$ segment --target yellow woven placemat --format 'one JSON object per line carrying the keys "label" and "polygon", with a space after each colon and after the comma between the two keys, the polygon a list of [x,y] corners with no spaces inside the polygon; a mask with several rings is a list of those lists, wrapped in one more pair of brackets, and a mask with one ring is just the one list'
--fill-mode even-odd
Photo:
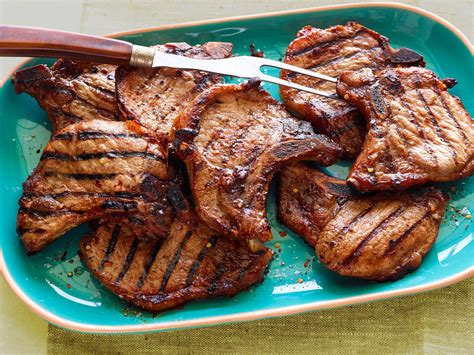
{"label": "yellow woven placemat", "polygon": [[300,315],[204,328],[174,331],[170,332],[126,335],[92,335],[73,332],[50,325],[48,335],[48,352],[53,354],[104,353],[242,353],[369,353],[416,353],[425,352],[474,354],[473,332],[474,328],[473,313],[474,277],[458,284],[443,289],[417,295],[343,308],[313,312]]}

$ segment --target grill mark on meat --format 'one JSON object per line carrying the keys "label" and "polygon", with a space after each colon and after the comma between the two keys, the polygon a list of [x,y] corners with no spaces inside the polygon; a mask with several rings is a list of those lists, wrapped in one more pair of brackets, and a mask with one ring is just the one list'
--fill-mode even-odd
{"label": "grill mark on meat", "polygon": [[78,117],[78,116],[66,111],[61,111],[60,109],[56,109],[52,112],[56,115],[61,115],[68,119],[69,120],[74,122],[75,123],[82,121],[82,118]]}
{"label": "grill mark on meat", "polygon": [[121,230],[121,226],[118,224],[116,224],[112,232],[111,238],[107,247],[107,249],[99,265],[99,270],[101,270],[104,268],[105,264],[110,258],[110,257],[115,249],[116,244]]}
{"label": "grill mark on meat", "polygon": [[[341,236],[344,236],[350,229],[354,225],[362,218],[373,209],[373,207],[375,206],[371,205],[369,207],[364,210],[360,212],[345,226],[343,228],[341,231]],[[337,218],[338,215],[337,214],[335,218]]]}
{"label": "grill mark on meat", "polygon": [[[400,126],[399,122],[395,122],[393,112],[389,101],[388,105],[382,97],[382,101],[387,111],[387,115],[386,120],[388,129],[394,127],[397,134],[403,141],[408,148],[409,143],[404,133],[400,130]],[[387,86],[388,95],[385,96],[394,95],[403,93],[403,88],[401,83],[396,72],[392,71],[388,74],[386,80],[391,83]],[[408,155],[407,159],[410,159],[410,156]],[[385,145],[388,146],[388,143]]]}
{"label": "grill mark on meat", "polygon": [[222,276],[226,271],[226,266],[223,264],[221,264],[216,271],[212,279],[211,284],[208,289],[209,292],[212,293],[218,288],[219,284],[219,282]]}
{"label": "grill mark on meat", "polygon": [[211,138],[207,141],[205,145],[204,144],[203,154],[208,154],[210,149],[211,149],[211,146],[215,144],[219,137],[220,138],[222,135],[223,131],[221,130],[217,130],[217,131],[213,133]]}
{"label": "grill mark on meat", "polygon": [[354,121],[349,121],[346,126],[338,128],[335,128],[328,132],[327,135],[331,138],[336,138],[343,134],[348,132],[352,130],[356,127],[356,125]]}
{"label": "grill mark on meat", "polygon": [[433,113],[430,108],[421,91],[417,89],[416,91],[419,98],[422,102],[425,110],[428,114],[432,123],[437,136],[438,136],[441,141],[448,146],[450,153],[456,163],[457,159],[457,154],[451,143],[446,137],[444,133],[439,126],[439,125]]}
{"label": "grill mark on meat", "polygon": [[90,153],[86,153],[75,156],[72,156],[66,153],[56,152],[46,152],[42,155],[41,160],[50,159],[54,160],[71,161],[79,161],[96,159],[105,158],[113,159],[122,158],[133,158],[138,157],[148,159],[160,160],[164,160],[163,157],[157,155],[149,152],[137,151],[139,152],[129,151],[109,151],[111,152]]}
{"label": "grill mark on meat", "polygon": [[141,289],[145,282],[147,278],[150,269],[152,265],[155,260],[157,255],[163,244],[163,241],[160,240],[153,248],[150,253],[148,257],[142,273],[136,285],[137,289]]}
{"label": "grill mark on meat", "polygon": [[64,192],[53,194],[35,195],[37,194],[23,194],[27,198],[34,196],[35,197],[58,199],[65,197],[73,196],[77,197],[81,196],[96,197],[124,198],[137,199],[142,199],[146,200],[146,195],[138,193],[129,192],[123,191],[124,192],[106,193],[101,193],[80,191],[78,192],[68,191],[64,191]]}
{"label": "grill mark on meat", "polygon": [[[218,237],[216,235],[212,235],[210,239],[208,241],[202,248],[196,259],[193,263],[187,277],[186,282],[186,287],[188,287],[192,285],[195,276],[200,267],[201,263],[211,248],[215,247],[217,240]],[[209,248],[208,244],[210,244]]]}
{"label": "grill mark on meat", "polygon": [[[423,142],[423,144],[426,148],[428,153],[433,161],[434,161],[435,167],[436,169],[438,166],[438,160],[431,146],[428,142],[427,138],[424,132],[421,128],[410,107],[409,106],[402,97],[400,101],[401,105],[404,107],[408,114],[410,122],[415,126],[419,135]],[[403,93],[405,92],[403,88],[402,87]]]}
{"label": "grill mark on meat", "polygon": [[145,225],[145,221],[142,219],[135,216],[128,216],[127,219],[128,219],[130,223],[141,225]]}
{"label": "grill mark on meat", "polygon": [[[391,110],[387,110],[387,106],[383,97],[381,88],[378,82],[372,86],[372,96],[374,100],[372,101],[374,109],[376,112],[384,116],[387,122],[391,119]],[[392,158],[391,150],[389,145],[388,140],[383,138],[384,132],[380,131],[379,127],[374,127],[374,131],[379,139],[383,139],[385,148],[383,155],[382,162],[390,169],[394,169]],[[373,180],[378,180],[375,175]]]}
{"label": "grill mark on meat", "polygon": [[[373,106],[375,112],[379,115],[385,116],[386,112],[385,111],[384,103],[382,95],[380,86],[377,81],[371,88],[371,97],[373,98],[372,103],[372,108]],[[379,128],[380,127],[374,126],[373,126],[374,130],[378,137],[382,137],[382,133]]]}
{"label": "grill mark on meat", "polygon": [[426,211],[424,215],[405,231],[399,238],[394,241],[390,240],[389,245],[387,249],[384,254],[384,256],[388,255],[390,253],[409,235],[428,217],[430,216],[430,211]]}
{"label": "grill mark on meat", "polygon": [[77,135],[77,139],[80,140],[104,139],[124,138],[141,139],[145,138],[143,137],[148,137],[148,135],[141,134],[125,133],[108,133],[104,132],[86,131],[82,131],[84,132],[79,132]]}
{"label": "grill mark on meat", "polygon": [[248,267],[245,269],[241,269],[239,273],[238,278],[237,277],[238,282],[241,282],[247,273],[251,270],[252,264],[251,262],[250,264],[246,266]]}
{"label": "grill mark on meat", "polygon": [[75,134],[69,133],[61,133],[63,134],[58,134],[51,137],[50,140],[71,140],[74,135],[75,137]]}
{"label": "grill mark on meat", "polygon": [[400,206],[393,212],[387,217],[383,220],[361,241],[353,252],[345,258],[342,264],[346,266],[352,263],[357,260],[357,259],[362,253],[366,245],[381,231],[392,221],[396,219],[403,212],[406,210],[405,206]]}
{"label": "grill mark on meat", "polygon": [[115,281],[115,283],[120,283],[123,278],[128,271],[130,267],[136,252],[139,244],[139,239],[135,238],[126,257],[125,262],[120,272]]}
{"label": "grill mark on meat", "polygon": [[251,127],[251,125],[250,123],[243,127],[241,128],[241,132],[234,140],[231,144],[229,148],[230,152],[234,152],[235,147],[242,142],[242,138],[243,139],[247,136],[248,132]]}
{"label": "grill mark on meat", "polygon": [[311,208],[306,199],[305,200],[301,194],[295,194],[294,197],[298,203],[298,207],[303,214],[305,218],[309,219],[307,220],[311,219],[311,214],[310,212]]}
{"label": "grill mark on meat", "polygon": [[46,232],[47,231],[42,228],[17,228],[17,231],[20,236],[28,232],[30,233],[34,233],[41,234]]}
{"label": "grill mark on meat", "polygon": [[108,96],[115,96],[115,91],[108,89],[107,88],[98,86],[88,81],[84,81],[85,84],[90,88],[98,91]]}
{"label": "grill mark on meat", "polygon": [[356,38],[360,31],[360,30],[359,30],[352,35],[346,36],[342,36],[336,39],[324,42],[320,42],[314,45],[311,45],[307,47],[301,48],[300,50],[289,53],[287,54],[292,57],[296,57],[307,53],[311,51],[320,50],[339,43],[352,38]]}
{"label": "grill mark on meat", "polygon": [[137,209],[138,205],[135,201],[124,201],[108,200],[103,203],[100,207],[103,209],[108,209],[117,210],[128,211]]}
{"label": "grill mark on meat", "polygon": [[126,138],[137,139],[142,139],[149,136],[141,134],[121,133],[111,133],[95,131],[83,131],[76,133],[61,133],[51,137],[51,140],[71,140],[74,138],[80,140],[108,139]]}
{"label": "grill mark on meat", "polygon": [[117,117],[117,116],[114,112],[104,108],[100,108],[98,107],[92,102],[87,101],[79,96],[75,93],[71,92],[74,98],[74,100],[78,102],[88,109],[104,116]]}
{"label": "grill mark on meat", "polygon": [[104,173],[100,174],[94,173],[90,174],[80,173],[59,173],[51,171],[48,171],[44,173],[45,178],[46,177],[59,176],[63,176],[67,178],[78,180],[100,180],[111,179],[117,176],[119,174],[113,173]]}
{"label": "grill mark on meat", "polygon": [[173,258],[169,264],[166,270],[162,280],[160,288],[160,292],[163,292],[170,277],[180,258],[183,250],[184,246],[189,239],[192,235],[193,233],[192,231],[188,231],[180,243],[177,249]]}
{"label": "grill mark on meat", "polygon": [[[394,121],[393,118],[393,112],[389,103],[387,104],[384,99],[383,101],[387,111],[387,115],[386,119],[387,123],[387,129],[388,127],[386,134],[390,133],[389,132],[389,129],[393,126],[395,129],[397,135],[402,139],[404,143],[407,147],[409,146],[409,142],[408,142],[406,137],[400,129],[399,124],[399,123]],[[385,140],[386,153],[388,157],[389,161],[389,166],[393,167],[392,156],[391,149],[390,151],[390,146],[388,143],[388,136]],[[407,161],[411,161],[411,159],[410,155],[406,156]]]}
{"label": "grill mark on meat", "polygon": [[75,212],[67,211],[45,211],[28,207],[22,207],[19,209],[19,213],[25,213],[33,216],[37,218],[51,217],[56,216],[78,213],[79,214],[83,212],[79,211],[73,211]]}
{"label": "grill mark on meat", "polygon": [[243,166],[246,167],[250,166],[259,156],[260,151],[260,147],[256,146],[254,147],[253,147],[250,153],[245,160]]}
{"label": "grill mark on meat", "polygon": [[[344,61],[348,59],[353,59],[353,58],[363,54],[368,54],[374,52],[375,50],[382,49],[378,46],[370,48],[369,48],[356,51],[357,52],[350,53],[344,56],[332,58],[322,62],[315,65],[310,66],[304,69],[310,70],[314,70],[320,68],[326,67],[332,65],[337,64]],[[287,78],[290,79],[302,74],[299,74],[295,72],[290,72],[286,74]],[[322,80],[318,80],[319,83]]]}
{"label": "grill mark on meat", "polygon": [[455,124],[456,128],[458,131],[462,136],[464,141],[469,144],[469,140],[464,131],[459,124],[459,123],[455,117],[451,110],[447,104],[440,91],[437,87],[433,87],[434,90],[436,94],[439,98],[443,106],[443,107]]}

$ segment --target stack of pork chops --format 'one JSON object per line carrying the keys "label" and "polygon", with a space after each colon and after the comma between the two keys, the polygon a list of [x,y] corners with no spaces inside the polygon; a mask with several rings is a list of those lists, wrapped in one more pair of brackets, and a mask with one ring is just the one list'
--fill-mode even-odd
{"label": "stack of pork chops", "polygon": [[[430,183],[456,180],[474,173],[474,131],[472,120],[458,99],[447,92],[447,84],[425,68],[423,58],[407,48],[394,50],[384,36],[353,22],[325,29],[304,27],[288,48],[284,62],[339,78],[337,85],[282,71],[282,78],[322,90],[338,92],[340,99],[329,99],[281,87],[282,104],[276,101],[253,80],[237,85],[223,85],[221,75],[178,69],[141,69],[80,62],[61,59],[50,68],[40,65],[17,72],[12,80],[18,93],[25,92],[36,98],[53,123],[53,133],[41,156],[40,163],[24,184],[17,221],[18,232],[29,254],[35,253],[76,226],[90,221],[90,231],[80,242],[80,256],[93,275],[110,290],[135,305],[154,312],[180,306],[191,300],[225,296],[229,297],[263,280],[273,253],[263,244],[273,238],[264,208],[270,181],[279,170],[278,203],[279,219],[314,247],[322,264],[342,275],[375,280],[394,280],[417,268],[437,237],[447,198]],[[155,47],[159,51],[202,59],[217,59],[232,56],[231,43],[211,42],[196,46],[175,42]],[[327,176],[318,167],[332,165],[343,157],[357,158],[346,181]]]}

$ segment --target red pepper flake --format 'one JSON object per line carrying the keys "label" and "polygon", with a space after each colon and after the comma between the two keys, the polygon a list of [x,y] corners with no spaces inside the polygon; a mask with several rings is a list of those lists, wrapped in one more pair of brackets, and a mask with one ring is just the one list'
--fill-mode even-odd
{"label": "red pepper flake", "polygon": [[308,260],[307,258],[304,264],[304,267],[308,267],[308,266],[310,262],[309,258]]}
{"label": "red pepper flake", "polygon": [[280,231],[279,234],[282,238],[283,237],[287,236],[287,232],[283,231]]}
{"label": "red pepper flake", "polygon": [[67,283],[67,288],[70,289],[71,289],[71,284]]}

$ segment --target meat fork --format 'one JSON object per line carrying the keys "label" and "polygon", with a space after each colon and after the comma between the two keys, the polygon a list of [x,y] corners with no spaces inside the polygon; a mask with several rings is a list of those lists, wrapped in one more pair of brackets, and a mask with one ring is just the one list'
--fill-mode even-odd
{"label": "meat fork", "polygon": [[198,59],[160,52],[150,47],[135,45],[124,41],[63,31],[37,28],[0,25],[0,56],[58,57],[91,61],[107,64],[128,65],[147,68],[164,67],[183,69],[192,69],[249,79],[254,78],[264,81],[331,98],[337,98],[336,94],[318,90],[272,76],[262,72],[262,67],[272,67],[289,71],[332,82],[336,82],[335,78],[273,60],[249,56],[241,56],[222,59]]}

